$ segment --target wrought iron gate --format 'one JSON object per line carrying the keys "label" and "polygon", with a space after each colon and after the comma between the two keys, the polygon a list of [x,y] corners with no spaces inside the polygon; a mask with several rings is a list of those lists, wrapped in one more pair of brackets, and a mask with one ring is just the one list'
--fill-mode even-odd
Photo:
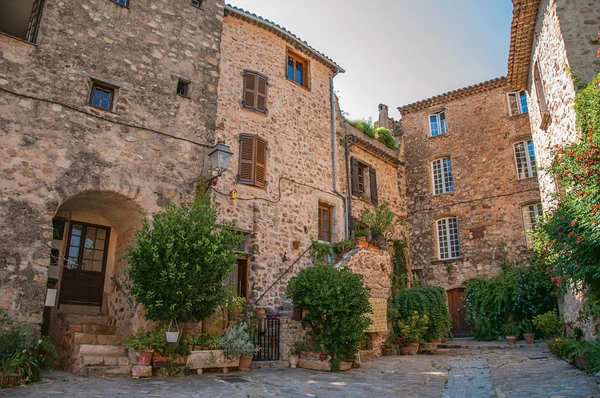
{"label": "wrought iron gate", "polygon": [[280,334],[280,320],[276,318],[265,318],[258,322],[254,339],[254,343],[261,348],[254,357],[253,361],[266,361],[279,360],[280,354],[279,348]]}

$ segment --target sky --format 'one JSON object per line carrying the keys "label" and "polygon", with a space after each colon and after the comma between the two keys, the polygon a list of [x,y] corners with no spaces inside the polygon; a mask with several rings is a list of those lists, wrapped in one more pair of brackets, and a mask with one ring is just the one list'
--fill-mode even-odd
{"label": "sky", "polygon": [[371,118],[377,120],[378,104],[383,103],[389,106],[391,118],[399,119],[398,107],[449,91],[506,75],[513,3],[509,0],[307,0],[299,2],[294,0],[230,0],[230,4],[237,6],[277,23],[307,42],[313,47],[331,58],[346,71],[335,78],[334,83],[341,109],[352,119]]}

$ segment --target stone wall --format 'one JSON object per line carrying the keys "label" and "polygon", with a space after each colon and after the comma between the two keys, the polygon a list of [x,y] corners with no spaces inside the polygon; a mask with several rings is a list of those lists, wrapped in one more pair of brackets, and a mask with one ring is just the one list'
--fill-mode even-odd
{"label": "stone wall", "polygon": [[[166,1],[134,1],[128,9],[110,1],[87,0],[76,4],[50,0],[46,2],[37,46],[0,34],[0,112],[1,117],[0,170],[2,181],[0,219],[4,225],[0,258],[0,288],[4,294],[1,303],[18,322],[39,325],[44,304],[53,218],[58,209],[88,211],[116,223],[153,212],[173,199],[178,200],[190,193],[205,170],[206,145],[213,146],[223,7],[222,0],[205,1],[202,9]],[[108,81],[117,86],[114,111],[104,111],[88,106],[92,78]],[[119,313],[124,306],[107,274],[107,307],[113,315]],[[120,256],[128,241],[125,237],[116,242],[113,272],[120,275],[126,264]],[[190,99],[176,95],[177,78],[175,74],[186,76],[192,83]],[[123,224],[113,226],[121,237],[131,236],[132,228]],[[85,200],[68,202],[85,193]],[[118,214],[134,208],[134,213]],[[64,207],[67,202],[75,206],[68,209]]]}
{"label": "stone wall", "polygon": [[[591,1],[580,1],[559,2],[544,0],[540,6],[536,25],[529,79],[529,107],[533,136],[537,150],[539,168],[549,167],[554,156],[553,147],[565,145],[575,141],[579,136],[576,126],[576,117],[574,107],[574,101],[577,89],[573,77],[579,78],[582,83],[588,83],[600,70],[600,61],[597,57],[598,45],[591,42],[596,38],[600,25],[600,9]],[[573,322],[584,329],[587,339],[591,338],[594,331],[593,325],[584,325],[577,322],[583,296],[567,293],[561,301],[561,310],[567,322]],[[555,177],[541,170],[540,175],[540,187],[545,209],[550,209],[554,203],[553,195],[557,190]],[[539,67],[541,82],[543,86],[550,122],[545,130],[540,129],[542,117],[538,103],[541,94],[537,89],[534,70],[535,63]]]}
{"label": "stone wall", "polygon": [[[407,169],[407,192],[410,233],[410,256],[413,270],[421,270],[424,283],[430,285],[438,285],[448,289],[460,287],[467,280],[477,276],[492,276],[500,271],[502,263],[507,259],[517,259],[527,254],[521,208],[523,204],[540,202],[537,178],[518,180],[513,145],[517,141],[531,136],[527,114],[509,117],[506,90],[502,88],[494,88],[489,90],[463,97],[435,107],[403,115],[401,130],[404,134]],[[435,219],[456,215],[458,221],[461,258],[453,260],[438,260]],[[454,182],[454,192],[433,196],[431,162],[445,156],[451,157]],[[448,133],[430,138],[428,115],[445,109]]]}

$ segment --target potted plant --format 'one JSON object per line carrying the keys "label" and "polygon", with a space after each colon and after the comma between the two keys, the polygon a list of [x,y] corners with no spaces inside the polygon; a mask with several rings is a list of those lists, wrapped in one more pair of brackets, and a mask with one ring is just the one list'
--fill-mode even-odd
{"label": "potted plant", "polygon": [[392,331],[386,338],[386,339],[382,345],[382,355],[385,356],[389,356],[392,354],[392,350],[394,346],[396,339],[396,337]]}
{"label": "potted plant", "polygon": [[535,334],[533,329],[533,325],[532,321],[528,319],[525,319],[520,322],[519,327],[520,330],[527,344],[533,344],[535,339]]}
{"label": "potted plant", "polygon": [[296,342],[290,346],[289,355],[290,368],[296,368],[299,361],[300,349],[301,348],[298,342]]}
{"label": "potted plant", "polygon": [[136,333],[130,333],[126,338],[124,344],[125,347],[133,349],[136,360],[136,364],[141,365],[150,365],[155,348],[156,347],[160,347],[164,345],[164,337],[163,330],[159,329],[146,332],[140,330]]}
{"label": "potted plant", "polygon": [[554,343],[556,338],[563,336],[565,325],[563,319],[554,310],[535,316],[532,321],[537,331],[543,334],[543,337],[546,338],[546,344],[551,353],[553,349],[552,347]]}
{"label": "potted plant", "polygon": [[407,342],[410,349],[410,354],[415,355],[417,354],[420,343],[424,342],[423,337],[428,329],[429,318],[427,314],[420,314],[416,311],[413,311],[413,314],[406,320],[402,320],[398,322],[399,335],[403,341]]}
{"label": "potted plant", "polygon": [[175,326],[176,330],[174,331],[171,330],[172,324],[172,320],[169,325],[169,326],[165,332],[165,335],[167,343],[174,343],[178,342],[180,333],[178,326],[177,320],[175,320]]}
{"label": "potted plant", "polygon": [[168,363],[171,362],[181,366],[185,365],[187,361],[187,357],[190,355],[190,351],[187,345],[177,343],[165,343],[162,347],[158,348],[154,351],[153,358],[153,366],[156,368],[161,368],[167,366]]}
{"label": "potted plant", "polygon": [[251,331],[247,323],[243,322],[238,322],[232,327],[226,330],[221,342],[223,348],[228,357],[240,356],[240,362],[239,369],[243,372],[249,372],[253,356],[258,350],[257,346],[253,343],[252,338]]}
{"label": "potted plant", "polygon": [[390,203],[386,201],[379,205],[375,205],[370,209],[363,212],[360,219],[360,224],[366,227],[370,232],[374,241],[375,241],[378,248],[385,248],[387,245],[385,234],[390,231],[401,222],[399,218],[390,208]]}
{"label": "potted plant", "polygon": [[502,326],[502,331],[505,336],[506,340],[509,344],[515,344],[517,340],[517,333],[518,331],[516,326],[511,322],[508,323]]}

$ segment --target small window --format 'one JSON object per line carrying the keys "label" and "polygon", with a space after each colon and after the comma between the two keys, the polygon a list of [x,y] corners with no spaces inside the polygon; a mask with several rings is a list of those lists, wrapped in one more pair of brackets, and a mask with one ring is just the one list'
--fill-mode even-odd
{"label": "small window", "polygon": [[114,95],[115,91],[114,88],[103,85],[99,83],[93,83],[91,91],[90,102],[89,100],[90,105],[102,109],[111,111],[113,107]]}
{"label": "small window", "polygon": [[537,171],[536,167],[535,158],[534,145],[532,140],[526,140],[514,144],[515,158],[518,178],[519,180],[527,178],[531,178],[537,176]]}
{"label": "small window", "polygon": [[453,179],[451,157],[445,157],[447,158],[438,159],[432,163],[432,168],[433,182],[434,194],[438,195],[439,194],[450,193],[454,191],[454,186]]}
{"label": "small window", "polygon": [[249,71],[244,71],[244,98],[242,102],[244,108],[254,110],[263,113],[267,112],[266,102],[267,94],[267,88],[268,82],[266,77],[258,73]]}
{"label": "small window", "polygon": [[202,1],[200,0],[191,0],[192,7],[193,6],[197,8],[201,8],[202,4]]}
{"label": "small window", "polygon": [[189,98],[190,82],[185,80],[179,79],[177,85],[176,93],[180,95]]}
{"label": "small window", "polygon": [[509,111],[511,116],[520,115],[518,114],[528,113],[527,99],[527,95],[525,90],[519,90],[521,91],[512,92],[508,93],[508,97]]}
{"label": "small window", "polygon": [[444,111],[429,115],[430,133],[432,137],[447,133],[447,127],[445,113]]}
{"label": "small window", "polygon": [[378,203],[378,196],[376,170],[368,165],[361,162],[356,158],[352,156],[351,161],[352,189],[352,195],[359,196],[376,204]]}
{"label": "small window", "polygon": [[457,221],[457,217],[450,217],[437,220],[438,250],[438,257],[440,260],[451,259],[460,257],[459,240]]}
{"label": "small window", "polygon": [[[527,205],[522,207],[522,210],[524,225],[525,232],[533,231],[538,227],[540,223],[540,219],[543,215],[543,211],[541,203]],[[532,243],[531,238],[527,233],[526,236],[526,243],[527,247],[531,247]]]}
{"label": "small window", "polygon": [[44,0],[20,0],[16,1],[0,1],[0,32],[17,38],[32,43],[36,42],[39,29],[39,25],[44,4]]}
{"label": "small window", "polygon": [[129,7],[129,0],[110,0],[124,7]]}
{"label": "small window", "polygon": [[307,60],[292,52],[288,50],[287,57],[287,79],[292,81],[308,89],[308,75],[309,65]]}
{"label": "small window", "polygon": [[320,202],[318,210],[318,241],[330,242],[332,241],[331,236],[331,226],[332,220],[331,216],[332,212],[332,207],[321,203]]}
{"label": "small window", "polygon": [[256,186],[262,188],[266,187],[266,152],[267,150],[266,141],[254,135],[243,134],[240,138],[240,158],[238,181],[243,184]]}
{"label": "small window", "polygon": [[228,276],[225,281],[224,284],[229,286],[232,290],[236,292],[237,296],[247,298],[248,290],[248,259],[244,258],[240,258],[238,261],[237,267],[233,268]]}

